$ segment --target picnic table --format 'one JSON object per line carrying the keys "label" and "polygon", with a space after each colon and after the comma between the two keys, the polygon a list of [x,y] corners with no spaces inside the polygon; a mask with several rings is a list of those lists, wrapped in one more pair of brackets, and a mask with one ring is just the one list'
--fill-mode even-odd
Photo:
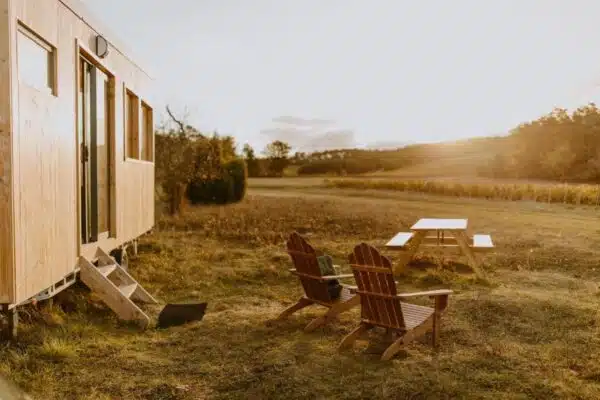
{"label": "picnic table", "polygon": [[471,237],[467,234],[468,219],[455,219],[421,218],[410,228],[410,232],[400,232],[384,245],[388,250],[399,250],[405,252],[401,261],[397,263],[396,271],[398,272],[404,269],[413,259],[417,251],[421,247],[449,248],[458,249],[467,257],[469,265],[479,277],[483,276],[480,262],[476,257],[476,253],[481,252],[490,251],[495,248],[490,235],[486,234],[476,234]]}

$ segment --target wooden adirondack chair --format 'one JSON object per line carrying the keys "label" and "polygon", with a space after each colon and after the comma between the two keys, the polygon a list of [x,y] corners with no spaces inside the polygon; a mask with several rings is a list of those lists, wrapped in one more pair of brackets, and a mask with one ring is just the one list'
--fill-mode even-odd
{"label": "wooden adirondack chair", "polygon": [[351,278],[353,274],[339,275],[322,275],[317,257],[324,254],[314,249],[302,236],[295,232],[290,235],[287,244],[287,249],[295,267],[289,271],[298,277],[303,287],[305,295],[299,299],[297,303],[284,310],[277,318],[269,323],[285,319],[295,312],[311,305],[320,305],[329,309],[325,314],[309,323],[304,329],[307,333],[326,324],[337,317],[341,313],[346,311],[360,304],[360,299],[351,286],[341,284],[342,288],[338,296],[333,299],[329,289],[329,282],[345,278]]}
{"label": "wooden adirondack chair", "polygon": [[[388,360],[401,350],[404,345],[432,330],[434,348],[438,346],[441,326],[441,315],[447,306],[448,298],[452,290],[438,290],[401,294],[397,293],[390,260],[382,255],[374,248],[367,244],[363,243],[355,247],[349,259],[358,288],[357,292],[361,298],[361,324],[344,338],[339,346],[340,350],[353,344],[362,334],[375,327],[384,327],[392,338],[396,335],[400,336],[384,351],[381,360]],[[404,302],[404,300],[419,296],[428,296],[434,298],[434,308],[427,307]]]}

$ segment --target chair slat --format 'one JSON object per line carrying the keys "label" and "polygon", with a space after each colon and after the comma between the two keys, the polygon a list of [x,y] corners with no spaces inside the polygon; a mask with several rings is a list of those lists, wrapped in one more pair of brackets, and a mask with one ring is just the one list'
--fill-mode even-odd
{"label": "chair slat", "polygon": [[312,300],[322,303],[331,303],[332,301],[328,289],[328,282],[320,280],[322,275],[317,258],[317,253],[313,247],[301,236],[295,232],[290,235],[287,244],[287,249],[296,270],[299,279],[305,292],[306,297]]}
{"label": "chair slat", "polygon": [[400,301],[396,296],[396,291],[391,262],[388,258],[383,256],[374,248],[363,243],[355,247],[349,258],[358,288],[357,292],[361,297],[361,317],[364,322],[389,328],[404,329],[405,325]]}

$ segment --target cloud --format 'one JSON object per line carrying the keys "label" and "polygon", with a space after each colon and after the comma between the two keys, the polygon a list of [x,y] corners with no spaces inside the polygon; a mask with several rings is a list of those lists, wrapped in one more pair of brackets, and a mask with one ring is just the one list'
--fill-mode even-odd
{"label": "cloud", "polygon": [[373,150],[388,150],[395,149],[407,146],[407,145],[411,144],[410,142],[392,141],[381,141],[379,142],[370,143],[366,145],[365,144],[365,148]]}
{"label": "cloud", "polygon": [[317,126],[330,125],[334,123],[333,121],[325,119],[305,119],[296,117],[288,116],[281,116],[273,119],[272,122],[278,124],[286,124],[306,126]]}
{"label": "cloud", "polygon": [[291,146],[293,151],[306,152],[311,152],[354,147],[356,144],[354,132],[348,129],[334,128],[332,129],[326,126],[335,122],[331,121],[310,119],[305,119],[293,117],[279,117],[272,120],[279,123],[285,120],[288,125],[272,127],[261,131],[270,141],[279,140],[286,142]]}
{"label": "cloud", "polygon": [[303,145],[298,151],[308,152],[321,151],[333,149],[337,149],[350,148],[354,147],[356,143],[353,131],[341,129],[342,130],[335,130],[327,131],[306,140]]}

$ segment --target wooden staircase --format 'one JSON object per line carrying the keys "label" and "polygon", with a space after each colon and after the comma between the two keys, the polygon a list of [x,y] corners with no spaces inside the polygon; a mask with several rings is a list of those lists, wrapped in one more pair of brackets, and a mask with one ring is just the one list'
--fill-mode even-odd
{"label": "wooden staircase", "polygon": [[149,316],[142,311],[134,301],[145,303],[157,304],[156,300],[126,271],[117,263],[115,259],[105,252],[99,247],[96,252],[96,266],[93,262],[82,256],[79,260],[80,276],[82,282],[92,290],[111,310],[115,312],[120,319],[128,321],[135,321],[143,328],[148,327],[150,320]]}

